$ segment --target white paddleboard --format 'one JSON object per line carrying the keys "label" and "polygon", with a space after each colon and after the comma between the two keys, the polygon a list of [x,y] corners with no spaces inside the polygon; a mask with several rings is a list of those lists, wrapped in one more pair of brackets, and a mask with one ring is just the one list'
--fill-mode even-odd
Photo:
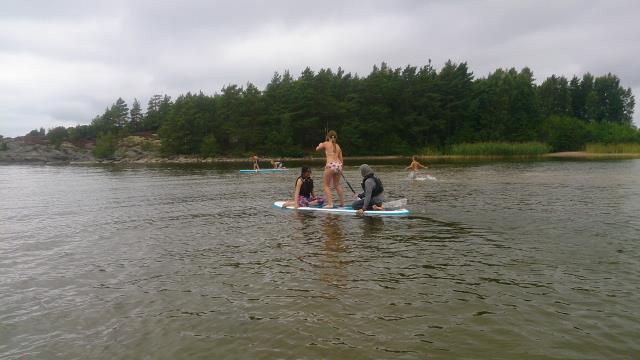
{"label": "white paddleboard", "polygon": [[[312,207],[300,207],[296,210],[305,211],[312,211],[328,213],[347,214],[356,214],[356,210],[350,207],[336,207],[332,208]],[[400,209],[375,211],[373,210],[363,212],[365,216],[406,216],[410,214],[410,211],[404,208]],[[273,205],[274,208],[278,208],[282,209],[282,205],[284,204],[284,201],[276,201]],[[285,208],[291,210],[295,209],[292,205]]]}
{"label": "white paddleboard", "polygon": [[288,171],[288,169],[286,168],[281,168],[273,169],[275,168],[272,168],[268,169],[262,169],[256,170],[250,169],[246,169],[238,170],[242,173],[264,173],[277,172],[281,172]]}

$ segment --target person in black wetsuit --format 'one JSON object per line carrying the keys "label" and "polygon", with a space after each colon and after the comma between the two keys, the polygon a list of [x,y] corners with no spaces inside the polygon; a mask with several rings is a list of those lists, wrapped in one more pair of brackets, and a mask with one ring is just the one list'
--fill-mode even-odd
{"label": "person in black wetsuit", "polygon": [[360,165],[360,171],[363,178],[361,185],[364,192],[358,195],[359,199],[354,201],[352,205],[353,209],[358,210],[358,214],[362,215],[365,210],[384,210],[382,204],[384,200],[384,188],[379,178],[375,176],[373,170],[366,164]]}
{"label": "person in black wetsuit", "polygon": [[295,208],[302,207],[311,207],[321,205],[324,203],[324,198],[315,195],[313,180],[311,177],[311,168],[304,166],[301,169],[301,176],[296,179],[294,195],[294,200],[285,202],[282,207],[294,206]]}

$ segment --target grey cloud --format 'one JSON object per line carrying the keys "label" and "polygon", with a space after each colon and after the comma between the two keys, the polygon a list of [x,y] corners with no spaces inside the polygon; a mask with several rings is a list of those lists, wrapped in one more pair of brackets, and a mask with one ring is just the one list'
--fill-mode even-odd
{"label": "grey cloud", "polygon": [[[131,102],[135,96],[143,103],[154,93],[166,93],[174,96],[189,91],[216,92],[224,85],[251,82],[262,88],[276,71],[290,70],[295,76],[307,66],[317,70],[322,67],[341,68],[348,72],[366,75],[373,65],[385,61],[394,67],[425,64],[429,58],[439,68],[446,60],[467,61],[477,78],[485,75],[499,67],[530,67],[539,81],[552,74],[572,75],[590,72],[596,75],[611,72],[620,76],[624,87],[633,87],[635,95],[640,88],[640,73],[634,61],[640,54],[635,37],[640,31],[636,16],[640,11],[640,3],[632,1],[465,1],[329,1],[313,3],[293,0],[216,2],[206,1],[124,1],[94,2],[64,0],[60,1],[23,1],[4,4],[0,19],[0,66],[11,66],[10,82],[0,75],[0,134],[16,136],[36,127],[73,123],[87,123],[120,96]],[[34,64],[33,71],[21,64]]]}

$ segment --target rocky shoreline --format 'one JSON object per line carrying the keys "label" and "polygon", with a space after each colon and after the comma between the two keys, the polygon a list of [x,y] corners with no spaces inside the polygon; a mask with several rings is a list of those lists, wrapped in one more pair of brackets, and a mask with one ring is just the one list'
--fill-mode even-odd
{"label": "rocky shoreline", "polygon": [[[188,156],[184,155],[164,157],[159,153],[160,141],[155,138],[148,138],[137,136],[129,136],[119,141],[114,156],[104,159],[97,158],[93,155],[94,143],[77,143],[63,142],[56,147],[43,137],[26,137],[0,138],[0,164],[43,164],[60,165],[64,164],[79,165],[108,164],[181,164],[236,162],[250,162],[249,158],[204,158],[197,156]],[[300,158],[286,158],[282,160],[303,160]]]}
{"label": "rocky shoreline", "polygon": [[31,139],[27,137],[18,137],[16,138],[4,138],[0,139],[0,163],[29,163],[52,164],[64,164],[77,161],[84,162],[95,161],[95,157],[91,153],[91,149],[84,149],[67,142],[63,142],[57,147],[51,145],[39,139]]}
{"label": "rocky shoreline", "polygon": [[[117,149],[113,157],[106,159],[98,159],[93,155],[92,151],[95,146],[93,143],[73,144],[69,142],[63,142],[57,146],[50,144],[47,140],[27,137],[5,138],[0,138],[0,164],[54,164],[58,165],[67,164],[85,165],[104,164],[189,164],[212,163],[250,162],[247,158],[230,158],[226,157],[206,158],[195,156],[184,156],[162,157],[159,152],[160,140],[134,136],[130,136],[119,141]],[[560,152],[545,154],[539,157],[544,158],[591,159],[640,158],[640,154],[605,154],[581,152]],[[424,160],[437,161],[510,159],[514,157],[494,156],[431,155],[419,157]],[[362,157],[346,157],[347,160],[359,160],[363,161],[372,160],[398,160],[406,158],[405,156],[364,156]],[[316,160],[321,161],[321,157],[310,157],[306,158],[283,158],[284,161]]]}

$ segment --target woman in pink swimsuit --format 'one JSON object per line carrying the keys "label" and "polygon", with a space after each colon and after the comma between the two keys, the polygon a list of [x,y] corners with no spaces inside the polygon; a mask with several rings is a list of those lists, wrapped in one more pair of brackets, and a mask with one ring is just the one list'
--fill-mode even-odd
{"label": "woman in pink swimsuit", "polygon": [[325,198],[325,208],[333,208],[333,199],[331,191],[331,183],[339,196],[340,206],[344,206],[344,193],[340,185],[340,176],[342,171],[343,159],[341,148],[337,143],[337,133],[332,130],[327,133],[326,140],[317,146],[316,151],[324,149],[326,157],[326,164],[323,177],[323,187]]}

